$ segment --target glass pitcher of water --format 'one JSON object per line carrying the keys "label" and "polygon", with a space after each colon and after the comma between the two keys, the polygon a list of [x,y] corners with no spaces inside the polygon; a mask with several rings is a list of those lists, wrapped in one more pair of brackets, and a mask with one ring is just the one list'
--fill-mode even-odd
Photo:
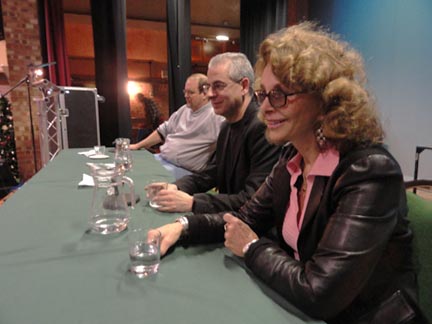
{"label": "glass pitcher of water", "polygon": [[[121,232],[126,229],[130,218],[130,212],[126,198],[127,194],[134,196],[134,185],[132,180],[124,175],[124,171],[122,167],[111,163],[88,163],[94,180],[93,196],[89,218],[89,223],[90,231],[94,233],[106,234],[117,233]],[[135,204],[135,200],[131,200],[131,207],[134,208]],[[129,193],[125,192],[125,183],[129,189]]]}

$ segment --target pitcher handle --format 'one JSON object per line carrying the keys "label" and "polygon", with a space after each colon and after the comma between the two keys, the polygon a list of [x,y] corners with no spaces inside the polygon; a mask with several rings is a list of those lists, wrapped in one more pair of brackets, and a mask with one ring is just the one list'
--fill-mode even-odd
{"label": "pitcher handle", "polygon": [[131,208],[134,209],[135,207],[135,198],[134,183],[132,179],[126,176],[123,176],[122,179],[122,183],[127,183],[129,187],[129,191],[131,199]]}

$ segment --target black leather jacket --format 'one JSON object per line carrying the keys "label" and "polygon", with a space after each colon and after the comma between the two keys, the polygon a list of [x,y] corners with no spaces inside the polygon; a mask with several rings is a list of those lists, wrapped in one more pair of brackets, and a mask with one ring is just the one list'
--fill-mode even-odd
{"label": "black leather jacket", "polygon": [[[278,163],[254,196],[235,214],[261,236],[274,226],[278,237],[272,239],[262,236],[258,242],[252,244],[245,257],[245,263],[259,278],[293,304],[309,315],[333,323],[399,323],[397,320],[415,315],[417,287],[412,258],[412,233],[408,227],[406,197],[401,170],[394,158],[383,147],[372,147],[354,150],[341,157],[340,162],[330,177],[317,177],[314,182],[298,241],[300,261],[294,259],[292,250],[282,239],[282,226],[290,194],[290,176],[286,168],[287,161],[297,153],[293,146],[288,146],[284,150]],[[207,242],[223,240],[223,225],[222,214],[189,217],[189,242]]]}

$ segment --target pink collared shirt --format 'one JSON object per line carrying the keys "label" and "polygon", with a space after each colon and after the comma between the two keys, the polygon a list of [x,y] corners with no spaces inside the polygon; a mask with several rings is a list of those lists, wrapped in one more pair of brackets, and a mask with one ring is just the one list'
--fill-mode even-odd
{"label": "pink collared shirt", "polygon": [[299,177],[302,176],[301,164],[302,158],[298,152],[292,159],[287,162],[287,170],[291,176],[290,183],[291,192],[288,207],[285,216],[282,231],[283,237],[286,243],[294,250],[295,258],[299,261],[297,242],[310,196],[311,190],[316,176],[329,176],[332,174],[339,162],[339,152],[333,149],[329,149],[319,154],[310,171],[307,177],[307,188],[303,205],[304,207],[299,218],[298,217],[299,206],[298,203],[298,190],[295,185]]}

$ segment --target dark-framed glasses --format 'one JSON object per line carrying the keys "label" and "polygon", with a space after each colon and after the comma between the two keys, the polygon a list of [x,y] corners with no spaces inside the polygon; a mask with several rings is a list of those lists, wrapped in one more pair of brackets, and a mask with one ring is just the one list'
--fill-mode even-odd
{"label": "dark-framed glasses", "polygon": [[207,83],[202,85],[202,86],[204,93],[207,93],[210,87],[213,92],[222,92],[225,88],[231,84],[233,84],[240,83],[243,79],[242,77],[241,79],[237,81],[233,81],[232,83],[226,83],[221,81],[217,81],[211,84]]}
{"label": "dark-framed glasses", "polygon": [[286,105],[288,97],[296,95],[305,93],[307,91],[300,91],[296,92],[286,93],[278,89],[273,89],[266,93],[264,90],[261,90],[255,91],[255,95],[260,106],[264,101],[264,100],[268,97],[270,105],[274,108],[278,109],[283,107]]}

